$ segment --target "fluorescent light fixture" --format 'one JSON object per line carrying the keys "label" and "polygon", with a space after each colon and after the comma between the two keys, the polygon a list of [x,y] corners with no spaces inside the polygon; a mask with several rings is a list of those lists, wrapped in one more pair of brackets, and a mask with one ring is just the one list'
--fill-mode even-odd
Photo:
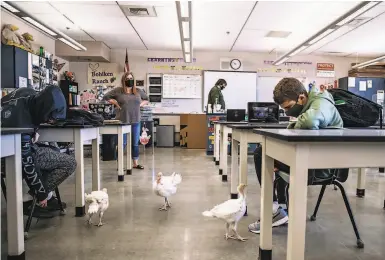
{"label": "fluorescent light fixture", "polygon": [[301,46],[301,47],[297,49],[293,52],[289,54],[290,57],[295,55],[299,53],[305,49],[309,47],[310,46],[305,45],[303,46]]}
{"label": "fluorescent light fixture", "polygon": [[188,19],[189,15],[189,1],[179,1],[180,5],[180,7],[181,17],[185,18],[186,16]]}
{"label": "fluorescent light fixture", "polygon": [[19,10],[18,10],[4,1],[1,1],[1,6],[2,6],[11,12],[16,13],[14,12],[19,12]]}
{"label": "fluorescent light fixture", "polygon": [[286,57],[282,59],[275,63],[275,64],[273,62],[273,65],[276,65],[276,66],[280,65],[289,59],[289,57]]}
{"label": "fluorescent light fixture", "polygon": [[190,32],[189,28],[190,26],[189,21],[182,21],[182,25],[183,37],[185,39],[189,39],[190,37]]}
{"label": "fluorescent light fixture", "polygon": [[185,53],[185,61],[186,63],[190,63],[191,61],[191,57],[190,53]]}
{"label": "fluorescent light fixture", "polygon": [[80,49],[82,48],[80,48],[71,42],[64,38],[58,38],[59,40],[71,47],[78,51],[82,50]]}
{"label": "fluorescent light fixture", "polygon": [[361,15],[373,7],[380,3],[381,2],[374,1],[370,1],[372,2],[366,2],[367,4],[350,15],[345,18],[336,24],[339,26],[342,26],[349,22],[355,18]]}
{"label": "fluorescent light fixture", "polygon": [[334,31],[336,30],[334,29],[330,29],[330,28],[326,30],[322,33],[310,41],[309,42],[310,46],[311,45],[317,42],[323,38],[330,34]]}
{"label": "fluorescent light fixture", "polygon": [[368,61],[357,64],[352,67],[353,69],[357,68],[361,68],[369,66],[380,62],[380,61],[385,59],[385,55],[380,57],[379,57]]}
{"label": "fluorescent light fixture", "polygon": [[42,30],[49,34],[53,36],[55,36],[58,34],[54,32],[43,25],[34,20],[30,17],[21,17],[25,20]]}
{"label": "fluorescent light fixture", "polygon": [[190,46],[190,41],[184,41],[184,48],[185,52],[190,52],[190,48],[191,44]]}

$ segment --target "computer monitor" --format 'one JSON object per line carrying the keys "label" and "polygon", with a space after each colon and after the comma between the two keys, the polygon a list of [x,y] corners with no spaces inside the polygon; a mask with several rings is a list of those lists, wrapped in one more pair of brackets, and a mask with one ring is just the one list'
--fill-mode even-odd
{"label": "computer monitor", "polygon": [[245,120],[246,110],[244,109],[227,109],[227,113],[226,120],[229,122],[240,122]]}
{"label": "computer monitor", "polygon": [[249,122],[279,122],[279,106],[276,104],[272,102],[248,102],[248,118]]}

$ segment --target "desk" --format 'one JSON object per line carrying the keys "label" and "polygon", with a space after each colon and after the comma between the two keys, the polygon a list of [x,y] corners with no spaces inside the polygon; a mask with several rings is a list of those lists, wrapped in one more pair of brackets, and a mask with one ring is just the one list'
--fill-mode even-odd
{"label": "desk", "polygon": [[100,152],[98,138],[99,140],[99,127],[91,126],[57,126],[41,125],[38,132],[40,136],[38,141],[45,142],[73,142],[75,147],[75,156],[77,163],[76,171],[75,198],[75,217],[81,217],[85,215],[85,204],[84,195],[85,191],[84,186],[84,156],[83,145],[85,141],[92,140],[92,190],[95,191],[100,190],[100,173],[99,156]]}
{"label": "desk", "polygon": [[[227,162],[228,156],[228,136],[231,132],[232,134],[232,129],[228,127],[229,125],[236,124],[243,124],[245,125],[249,123],[247,122],[233,122],[223,121],[219,121],[216,123],[220,125],[220,142],[219,146],[220,152],[219,157],[220,161],[219,174],[222,175],[222,181],[227,182],[227,176],[228,166]],[[246,157],[247,155],[247,150],[246,152]]]}
{"label": "desk", "polygon": [[262,175],[261,212],[260,260],[270,260],[272,256],[272,224],[273,176],[274,158],[290,166],[291,171],[290,180],[290,218],[288,230],[287,255],[287,260],[304,260],[305,246],[306,215],[307,195],[308,169],[337,168],[348,168],[383,167],[385,163],[385,130],[353,130],[349,129],[321,130],[255,129],[254,133],[262,136]]}
{"label": "desk", "polygon": [[18,259],[25,260],[24,236],[23,211],[22,177],[21,134],[28,133],[33,133],[34,129],[28,128],[1,128],[1,158],[5,158],[7,194],[7,227],[8,249],[8,259]]}
{"label": "desk", "polygon": [[[251,123],[248,124],[238,124],[228,125],[228,127],[232,129],[232,148],[231,155],[232,153],[231,162],[231,190],[230,188],[231,197],[236,199],[238,196],[237,187],[239,183],[247,184],[247,179],[248,171],[247,167],[248,149],[248,143],[262,143],[262,137],[252,132],[254,128],[275,129],[284,129],[288,127],[288,123]],[[239,154],[239,166],[238,163],[238,152]],[[238,175],[237,172],[237,167],[238,169]]]}
{"label": "desk", "polygon": [[123,157],[124,157],[123,146],[123,135],[127,133],[126,156],[126,173],[129,175],[133,174],[132,173],[132,165],[131,146],[132,148],[131,141],[131,124],[118,123],[116,124],[106,124],[103,126],[99,128],[99,134],[103,135],[104,134],[114,134],[118,135],[118,156],[117,160],[118,164],[118,181],[124,181],[124,169],[123,171],[124,166]]}
{"label": "desk", "polygon": [[219,165],[220,153],[220,126],[219,121],[215,121],[213,122],[214,128],[214,159],[215,165]]}

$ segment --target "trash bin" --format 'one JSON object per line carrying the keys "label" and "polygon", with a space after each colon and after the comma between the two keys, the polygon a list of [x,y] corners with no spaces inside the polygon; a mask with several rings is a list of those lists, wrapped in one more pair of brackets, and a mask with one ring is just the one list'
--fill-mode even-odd
{"label": "trash bin", "polygon": [[110,161],[117,160],[117,150],[118,136],[116,135],[109,135],[105,134],[103,135],[102,136],[102,150],[101,148],[102,154],[102,160],[105,161]]}

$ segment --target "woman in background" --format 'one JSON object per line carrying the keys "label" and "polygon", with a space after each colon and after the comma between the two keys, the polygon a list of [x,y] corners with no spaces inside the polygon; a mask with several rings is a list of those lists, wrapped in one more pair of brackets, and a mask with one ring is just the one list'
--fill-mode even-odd
{"label": "woman in background", "polygon": [[122,75],[121,82],[122,87],[119,87],[112,90],[105,95],[104,98],[106,100],[117,108],[116,118],[124,123],[130,123],[132,129],[131,133],[132,141],[132,150],[133,168],[140,169],[145,169],[142,165],[138,164],[139,154],[140,123],[140,108],[148,103],[148,98],[146,94],[142,91],[138,91],[135,85],[134,77],[132,73],[127,72]]}

